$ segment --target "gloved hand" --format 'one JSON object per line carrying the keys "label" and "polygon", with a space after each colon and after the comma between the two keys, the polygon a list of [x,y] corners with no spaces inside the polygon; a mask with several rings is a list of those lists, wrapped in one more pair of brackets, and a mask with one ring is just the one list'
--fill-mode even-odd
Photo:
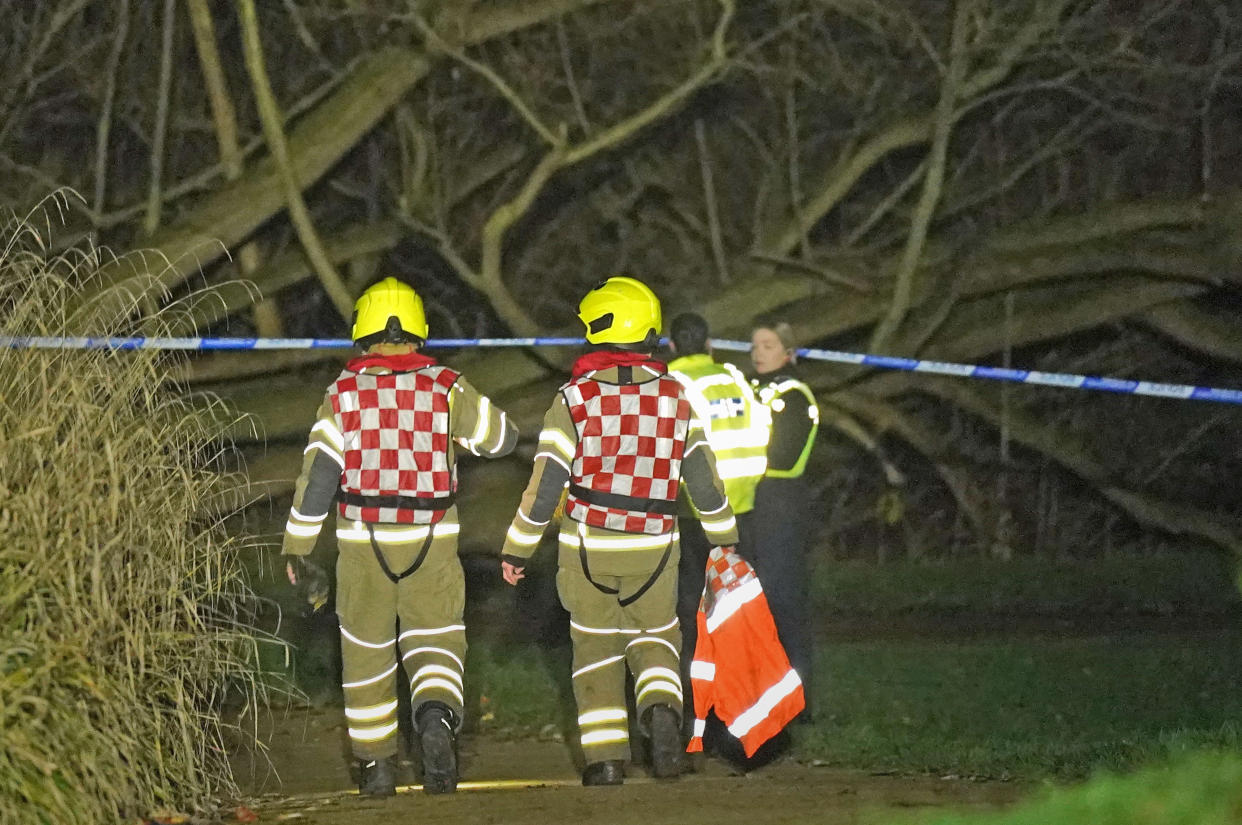
{"label": "gloved hand", "polygon": [[328,575],[321,567],[308,561],[302,556],[287,556],[286,573],[290,584],[294,586],[311,607],[311,612],[314,613],[321,609],[328,601],[330,586]]}

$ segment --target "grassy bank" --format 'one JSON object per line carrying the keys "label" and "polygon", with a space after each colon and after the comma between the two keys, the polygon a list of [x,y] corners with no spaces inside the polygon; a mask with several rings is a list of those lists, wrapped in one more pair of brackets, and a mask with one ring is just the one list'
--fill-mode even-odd
{"label": "grassy bank", "polygon": [[[8,825],[93,825],[131,819],[158,808],[205,810],[236,789],[222,748],[227,729],[219,711],[227,695],[254,695],[252,634],[246,623],[253,602],[238,560],[240,541],[224,533],[219,520],[242,480],[223,471],[225,448],[213,418],[195,412],[167,382],[173,366],[167,356],[151,352],[10,349],[0,348],[0,733],[0,821]],[[51,257],[37,228],[16,220],[0,227],[0,335],[124,334],[128,329],[74,305],[79,281],[91,281],[104,261],[101,251],[82,250]]]}
{"label": "grassy bank", "polygon": [[[815,724],[796,730],[795,754],[804,759],[853,768],[998,777],[1081,777],[1098,768],[1127,769],[1199,744],[1237,746],[1242,732],[1242,617],[1231,564],[1217,553],[1163,554],[1077,562],[965,560],[932,564],[820,564],[812,581],[819,616],[835,630],[818,643]],[[479,728],[506,736],[573,735],[568,678],[570,657],[546,559],[519,592],[499,586],[493,562],[470,561],[468,689]],[[336,631],[319,619],[326,633],[304,634],[299,644],[318,644],[316,662],[306,655],[300,677],[309,694],[327,695],[316,680],[330,676]],[[1061,617],[1074,617],[1072,637],[1063,632]],[[1013,617],[1040,621],[994,621]]]}
{"label": "grassy bank", "polygon": [[1119,555],[1089,560],[1051,560],[1021,556],[1008,561],[992,559],[960,559],[929,563],[903,561],[878,565],[855,562],[820,562],[812,576],[812,597],[820,613],[841,616],[891,616],[904,614],[955,613],[1018,615],[1104,615],[1201,616],[1242,611],[1242,595],[1235,580],[1235,562],[1221,552],[1165,552],[1149,555]]}
{"label": "grassy bank", "polygon": [[1002,814],[956,815],[934,818],[928,825],[1109,825],[1235,825],[1242,820],[1242,759],[1237,754],[1207,752],[1184,757],[1164,766],[1149,768],[1130,776],[1101,775],[1078,787],[1058,789]]}
{"label": "grassy bank", "polygon": [[[1204,745],[1242,746],[1242,635],[1242,631],[1213,633],[1077,638],[978,639],[953,643],[881,639],[822,646],[818,655],[815,722],[795,732],[795,752],[800,758],[849,768],[1003,778],[1081,777],[1099,768],[1127,769]],[[568,650],[524,645],[475,645],[467,675],[485,698],[483,728],[514,735],[531,735],[552,729],[573,735],[566,723],[564,673],[568,667]]]}
{"label": "grassy bank", "polygon": [[836,765],[876,769],[992,776],[1081,776],[1101,767],[1124,769],[1169,755],[1186,747],[1213,744],[1237,746],[1242,732],[1242,696],[1235,687],[1242,682],[1242,631],[1211,633],[1074,638],[981,639],[952,643],[870,641],[837,644],[820,650],[816,690],[819,712],[815,724],[799,736],[799,754]]}

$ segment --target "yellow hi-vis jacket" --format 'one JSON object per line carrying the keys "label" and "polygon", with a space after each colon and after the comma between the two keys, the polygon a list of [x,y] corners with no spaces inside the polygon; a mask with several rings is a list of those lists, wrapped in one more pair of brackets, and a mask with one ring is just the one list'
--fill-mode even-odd
{"label": "yellow hi-vis jacket", "polygon": [[716,467],[734,514],[746,513],[753,509],[756,486],[765,473],[769,431],[768,408],[757,401],[751,385],[733,364],[716,362],[710,354],[700,353],[681,357],[669,362],[669,374],[682,384],[692,408],[691,429],[701,429],[716,458]]}
{"label": "yellow hi-vis jacket", "polygon": [[819,411],[813,394],[809,386],[795,377],[783,374],[770,378],[765,384],[755,383],[757,401],[768,411],[767,467],[765,473],[766,478],[799,478],[805,470],[819,427]]}

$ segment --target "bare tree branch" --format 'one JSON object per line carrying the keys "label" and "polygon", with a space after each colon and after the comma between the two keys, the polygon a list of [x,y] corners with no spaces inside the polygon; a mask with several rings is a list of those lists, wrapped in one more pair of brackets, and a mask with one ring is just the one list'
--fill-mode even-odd
{"label": "bare tree branch", "polygon": [[707,143],[704,124],[702,118],[696,118],[694,128],[705,201],[712,252],[720,282],[727,285],[731,280],[722,235],[712,171],[712,164]]}
{"label": "bare tree branch", "polygon": [[279,108],[271,89],[263,59],[257,16],[253,0],[236,0],[240,17],[245,58],[261,121],[273,159],[279,171],[290,216],[302,245],[321,283],[343,319],[347,321],[352,317],[353,300],[323,247],[301,193],[301,187],[290,159]]}
{"label": "bare tree branch", "polygon": [[106,190],[108,166],[108,152],[119,65],[128,33],[130,10],[130,0],[120,0],[118,7],[118,16],[113,45],[108,57],[104,95],[96,135],[96,147],[94,193],[91,203],[95,212],[100,213],[105,207]]}
{"label": "bare tree branch", "polygon": [[591,124],[586,114],[582,99],[574,73],[569,46],[567,39],[563,18],[558,17],[555,22],[555,29],[561,57],[562,67],[570,93],[575,112],[584,135],[591,132]]}
{"label": "bare tree branch", "polygon": [[513,88],[490,67],[469,57],[461,49],[455,48],[444,40],[421,16],[415,15],[411,18],[433,50],[441,52],[453,58],[488,81],[509,103],[529,126],[550,146],[558,146],[563,142],[563,138],[546,125]]}
{"label": "bare tree branch", "polygon": [[[199,64],[207,90],[221,164],[224,169],[226,180],[233,181],[241,177],[243,170],[235,109],[223,70],[215,35],[214,26],[206,0],[188,0],[188,4]],[[260,295],[252,307],[257,334],[263,337],[282,337],[284,328],[277,306],[268,295]],[[236,256],[238,271],[243,278],[248,278],[259,267],[259,253],[257,242],[249,241],[239,249]]]}
{"label": "bare tree branch", "polygon": [[1137,316],[1137,320],[1182,345],[1198,352],[1237,363],[1242,363],[1242,340],[1238,336],[1237,316],[1207,310],[1195,305],[1193,301],[1179,300],[1155,306]]}
{"label": "bare tree branch", "polygon": [[[1064,431],[1056,432],[1042,420],[1020,409],[1011,408],[1004,418],[1014,440],[1047,455],[1094,486],[1138,522],[1175,534],[1187,534],[1201,537],[1242,556],[1242,525],[1234,518],[1184,505],[1174,504],[1117,485],[1110,470],[1094,456],[1090,446]],[[1002,419],[1000,410],[973,387],[965,383],[930,378],[920,383],[920,389],[949,401],[996,426]]]}
{"label": "bare tree branch", "polygon": [[154,234],[161,222],[161,195],[168,116],[170,101],[176,0],[165,0],[163,10],[160,69],[157,96],[157,103],[151,150],[151,160],[146,212],[143,224],[143,234],[148,237]]}
{"label": "bare tree branch", "polygon": [[188,8],[197,52],[215,128],[219,157],[226,179],[234,180],[242,175],[242,155],[239,144],[236,114],[218,50],[213,21],[206,0],[187,0]]}
{"label": "bare tree branch", "polygon": [[531,334],[538,328],[524,308],[514,300],[503,281],[501,260],[504,237],[509,228],[524,215],[553,174],[627,140],[646,127],[664,117],[715,76],[727,59],[724,37],[734,12],[733,0],[719,0],[722,11],[712,36],[710,57],[689,78],[642,110],[576,145],[564,144],[564,138],[539,162],[515,197],[495,210],[487,220],[482,232],[479,282],[494,307],[515,332],[524,335]]}
{"label": "bare tree branch", "polygon": [[892,298],[888,310],[877,325],[871,337],[869,347],[872,352],[883,352],[908,312],[914,287],[913,283],[933,214],[940,199],[945,172],[947,149],[954,121],[954,112],[965,72],[967,27],[973,7],[973,0],[956,0],[950,47],[949,64],[941,89],[935,117],[931,148],[927,160],[927,171],[921,196],[912,218],[911,228],[901,260],[896,271]]}

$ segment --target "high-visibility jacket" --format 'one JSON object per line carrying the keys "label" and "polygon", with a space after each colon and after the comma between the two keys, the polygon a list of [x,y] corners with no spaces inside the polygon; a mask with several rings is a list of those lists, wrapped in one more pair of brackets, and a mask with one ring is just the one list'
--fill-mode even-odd
{"label": "high-visibility jacket", "polygon": [[[330,387],[319,408],[310,434],[284,534],[282,552],[291,555],[304,555],[312,552],[324,524],[346,481],[347,445]],[[448,395],[448,441],[442,444],[448,466],[454,468],[459,448],[489,459],[508,455],[516,445],[518,432],[503,410],[494,405],[462,376],[457,376]],[[407,373],[435,366],[435,360],[417,353],[393,356],[365,355],[349,361],[349,372],[372,375]],[[398,525],[403,523],[393,513],[378,511],[374,523],[365,518],[353,520],[338,510],[338,527],[360,531],[368,523]],[[437,535],[444,535],[455,526],[455,509],[451,508],[438,519]],[[413,438],[412,433],[399,436],[399,442]],[[409,528],[402,527],[398,532],[407,532]]]}
{"label": "high-visibility jacket", "polygon": [[700,751],[708,711],[713,709],[732,735],[740,740],[748,757],[792,720],[806,706],[802,682],[790,664],[779,638],[763,590],[753,568],[732,550],[716,547],[710,552],[707,570],[707,585],[697,616],[698,638],[690,672],[693,687],[695,718],[693,734],[686,751]]}
{"label": "high-visibility jacket", "polygon": [[576,430],[576,448],[564,513],[574,521],[628,533],[665,534],[672,529],[691,410],[679,382],[659,372],[662,365],[652,361],[656,367],[643,367],[656,374],[647,380],[624,383],[604,381],[594,372],[577,377],[561,388]]}
{"label": "high-visibility jacket", "polygon": [[346,368],[328,390],[336,424],[343,437],[344,466],[338,498],[342,518],[372,523],[400,523],[425,524],[438,522],[456,498],[456,467],[448,459],[450,396],[459,374],[444,366],[433,364],[410,370],[375,373]]}
{"label": "high-visibility jacket", "polygon": [[755,486],[765,473],[769,430],[768,407],[757,403],[752,386],[733,364],[716,362],[710,354],[700,353],[681,357],[669,363],[669,374],[682,383],[692,409],[691,427],[702,429],[715,455],[717,469],[735,515],[753,510]]}
{"label": "high-visibility jacket", "polygon": [[[578,457],[581,433],[570,411],[570,403],[564,391],[558,392],[545,417],[530,480],[506,535],[501,557],[520,568],[537,549],[544,532],[568,487],[574,483],[573,468]],[[670,524],[668,533],[627,532],[577,521],[567,508],[559,530],[559,560],[562,565],[577,563],[585,552],[592,572],[617,577],[653,571],[678,535],[675,523]],[[700,514],[703,530],[714,544],[729,545],[737,542],[737,524],[715,469],[715,457],[701,432],[687,426],[678,482],[684,484],[689,498]],[[575,365],[575,375],[612,384],[650,382],[664,375],[664,365],[645,361],[629,364],[619,353],[594,353],[596,363],[586,370]],[[617,450],[638,450],[636,439],[609,436],[611,446]]]}
{"label": "high-visibility jacket", "polygon": [[769,411],[768,463],[765,473],[766,478],[797,478],[803,474],[817,434],[819,425],[819,411],[813,394],[809,386],[800,380],[787,374],[771,377],[766,383],[756,382],[757,398]]}

